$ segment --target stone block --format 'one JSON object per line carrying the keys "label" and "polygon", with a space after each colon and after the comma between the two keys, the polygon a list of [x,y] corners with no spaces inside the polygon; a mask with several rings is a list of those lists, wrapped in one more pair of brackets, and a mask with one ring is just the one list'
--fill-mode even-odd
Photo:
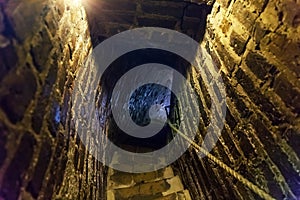
{"label": "stone block", "polygon": [[243,130],[241,131],[236,131],[235,134],[236,138],[239,142],[239,145],[242,150],[243,153],[246,158],[251,159],[253,155],[252,154],[256,155],[255,152],[255,150],[251,144],[251,138],[248,134],[250,133]]}
{"label": "stone block", "polygon": [[57,66],[55,65],[51,67],[50,68],[48,74],[45,80],[45,84],[43,86],[42,91],[37,101],[38,103],[35,108],[34,111],[32,119],[32,126],[36,133],[39,133],[41,129],[45,115],[47,108],[48,110],[49,101],[52,90],[53,84],[55,83],[57,76]]}
{"label": "stone block", "polygon": [[250,5],[253,5],[254,7],[259,13],[262,12],[267,5],[268,1],[266,0],[258,0],[254,1],[249,1]]}
{"label": "stone block", "polygon": [[0,198],[5,199],[18,199],[21,189],[24,183],[23,180],[25,174],[32,161],[33,152],[36,144],[36,141],[34,137],[29,133],[24,133],[21,140],[14,157],[11,162],[6,171],[4,175],[3,183],[0,190]]}
{"label": "stone block", "polygon": [[284,1],[282,2],[283,22],[284,22],[290,26],[295,28],[299,27],[300,23],[300,7],[299,2],[295,2],[290,0],[288,1]]}
{"label": "stone block", "polygon": [[265,78],[268,74],[271,69],[275,67],[275,66],[268,62],[268,60],[264,57],[258,53],[254,52],[249,52],[245,60],[245,61],[247,65],[254,74],[260,79],[264,80]]}
{"label": "stone block", "polygon": [[[43,188],[43,197],[47,199],[52,199],[53,194],[55,190],[55,188],[60,188],[66,169],[67,140],[66,136],[61,133],[58,133],[56,139],[56,144],[52,146],[55,146],[55,150],[51,159],[52,159],[49,166],[46,175],[48,177],[43,180],[47,182],[46,183],[47,187]],[[84,151],[81,155],[85,156],[85,155]],[[82,165],[80,169],[84,170]]]}
{"label": "stone block", "polygon": [[231,134],[233,133],[229,133],[227,132],[231,130],[229,130],[225,128],[222,131],[222,136],[221,136],[223,139],[228,149],[231,153],[230,155],[234,160],[238,160],[241,155],[238,149],[236,148],[239,148],[235,145],[235,141],[232,140],[230,134]]}
{"label": "stone block", "polygon": [[234,118],[229,109],[227,109],[226,115],[225,120],[226,118],[226,122],[229,126],[231,130],[235,130],[233,129],[235,128],[237,124],[237,120]]}
{"label": "stone block", "polygon": [[254,83],[246,73],[241,69],[239,69],[235,75],[238,81],[246,92],[247,94],[250,98],[266,115],[272,122],[274,125],[278,125],[279,123],[283,123],[285,119],[282,114],[282,113],[278,111],[277,107],[271,103],[269,99],[264,95],[262,93],[259,88],[254,85]]}
{"label": "stone block", "polygon": [[269,148],[264,148],[268,154],[268,155],[276,165],[279,169],[281,173],[285,178],[288,184],[293,192],[298,193],[299,191],[297,187],[295,187],[298,183],[300,180],[299,174],[296,172],[291,163],[287,155],[289,153],[283,151],[274,139],[273,134],[276,134],[270,131],[268,127],[262,120],[260,116],[255,117],[257,118],[251,120],[251,123],[254,127],[261,142],[264,146]]}
{"label": "stone block", "polygon": [[[279,59],[283,60],[285,53],[287,50],[287,35],[280,34],[276,33],[271,33],[267,35],[261,40],[261,44],[260,46],[262,50],[270,52],[279,58]],[[288,57],[292,55],[286,54],[287,58]]]}
{"label": "stone block", "polygon": [[269,167],[267,167],[268,165],[264,159],[261,164],[259,166],[261,169],[267,181],[267,185],[270,191],[272,191],[272,196],[276,199],[283,199],[284,197],[284,195],[283,195],[279,184],[275,179],[274,173],[272,171]]}
{"label": "stone block", "polygon": [[261,40],[267,33],[268,35],[268,31],[265,28],[261,23],[255,23],[254,39],[257,45],[258,44],[259,44]]}
{"label": "stone block", "polygon": [[32,126],[33,130],[37,133],[39,133],[42,127],[44,118],[45,116],[46,109],[48,105],[49,101],[48,99],[44,99],[41,95],[41,97],[39,97],[37,106],[35,107],[32,118]]}
{"label": "stone block", "polygon": [[125,188],[119,189],[114,192],[116,199],[129,199],[129,198],[140,194],[140,191],[139,186],[134,186],[136,187]]}
{"label": "stone block", "polygon": [[300,148],[299,150],[300,142],[300,130],[298,130],[294,127],[292,127],[284,131],[285,139],[286,137],[288,144],[292,147],[293,147],[294,150],[299,156],[300,152]]}
{"label": "stone block", "polygon": [[261,44],[260,46],[262,50],[272,53],[279,60],[290,69],[296,73],[298,75],[300,75],[299,65],[300,63],[300,58],[299,53],[300,51],[299,42],[294,40],[288,39],[288,35],[287,34],[275,33],[271,33],[267,35],[261,40]]}
{"label": "stone block", "polygon": [[280,97],[285,103],[286,105],[292,109],[297,112],[300,110],[300,100],[299,102],[300,89],[294,86],[288,81],[288,77],[284,74],[282,72],[282,74],[275,78],[274,85],[274,90]]}
{"label": "stone block", "polygon": [[247,31],[251,32],[252,28],[253,29],[255,22],[256,19],[258,15],[258,13],[254,13],[249,10],[250,9],[243,4],[245,3],[241,1],[237,1],[237,2],[233,4],[232,13],[233,16],[244,26],[244,30]]}
{"label": "stone block", "polygon": [[125,25],[121,24],[123,25],[119,24],[107,24],[105,25],[107,28],[107,33],[105,33],[109,36],[111,36],[119,33],[130,29],[130,25],[127,25],[123,24]]}
{"label": "stone block", "polygon": [[177,22],[175,19],[167,18],[155,18],[151,16],[138,16],[137,19],[138,25],[142,27],[160,27],[165,28],[174,29]]}
{"label": "stone block", "polygon": [[154,200],[181,200],[177,198],[179,197],[177,196],[176,193],[175,193],[165,196],[154,198]]}
{"label": "stone block", "polygon": [[9,71],[15,68],[17,63],[18,58],[15,50],[12,44],[9,44],[9,45],[3,48],[0,48],[0,82],[9,72]]}
{"label": "stone block", "polygon": [[14,123],[18,122],[22,119],[27,107],[34,96],[37,87],[35,77],[32,72],[29,68],[29,66],[27,66],[17,72],[12,73],[8,76],[6,78],[3,82],[2,88],[3,94],[0,98],[0,106],[6,113],[9,119]]}
{"label": "stone block", "polygon": [[137,6],[137,5],[134,1],[126,0],[125,1],[119,0],[105,0],[101,2],[101,9],[107,10],[111,10],[115,11],[119,10],[120,11],[135,11]]}
{"label": "stone block", "polygon": [[232,86],[228,86],[227,84],[227,97],[231,98],[231,99],[234,103],[235,106],[239,113],[242,118],[249,117],[249,114],[250,116],[252,112],[250,108],[248,107],[247,106],[244,101],[244,97],[240,96],[236,90],[236,88]]}
{"label": "stone block", "polygon": [[157,172],[153,171],[155,172],[143,173],[137,174],[133,176],[133,178],[136,183],[140,183],[142,182],[154,180],[157,178]]}
{"label": "stone block", "polygon": [[[223,37],[227,37],[227,35],[233,24],[229,19],[225,18],[224,17],[219,25],[220,28],[223,34],[224,34]],[[221,37],[221,34],[220,35]]]}
{"label": "stone block", "polygon": [[226,51],[224,50],[228,48],[227,47],[223,45],[219,39],[216,39],[216,42],[219,42],[214,44],[217,44],[215,49],[220,58],[223,63],[223,65],[227,68],[229,72],[232,72],[235,68],[235,67],[238,63],[236,59],[233,57],[232,53]]}
{"label": "stone block", "polygon": [[57,14],[56,16],[53,10],[51,10],[46,14],[45,19],[45,23],[52,36],[53,37],[54,37],[58,29],[59,23],[59,19],[57,19]]}
{"label": "stone block", "polygon": [[244,36],[238,34],[234,31],[233,31],[230,36],[230,44],[231,46],[234,50],[239,56],[243,54],[244,53],[247,42],[247,39],[249,38],[242,37]]}
{"label": "stone block", "polygon": [[27,192],[28,190],[34,198],[37,198],[42,186],[45,174],[49,164],[51,158],[52,150],[50,139],[46,139],[43,143],[41,148],[36,166],[33,177],[28,184],[27,188]]}
{"label": "stone block", "polygon": [[176,176],[174,177],[166,180],[166,183],[168,184],[164,184],[164,187],[169,190],[165,191],[163,191],[163,194],[164,196],[167,195],[181,191],[185,190],[184,189],[181,181],[179,177],[180,176]]}
{"label": "stone block", "polygon": [[146,1],[141,4],[142,11],[145,13],[150,14],[162,15],[175,17],[176,18],[181,18],[183,15],[184,8],[186,4],[182,2],[183,3],[175,3],[167,2],[161,1],[163,2],[157,1]]}
{"label": "stone block", "polygon": [[118,185],[131,185],[133,182],[133,176],[131,174],[124,172],[117,172],[113,174],[110,178],[110,179],[112,182],[115,189]]}
{"label": "stone block", "polygon": [[37,39],[33,44],[32,42],[30,52],[35,66],[39,72],[42,72],[44,70],[45,70],[47,62],[49,61],[49,56],[51,49],[52,51],[53,46],[52,42],[48,33],[46,29],[44,28],[38,33],[40,34],[36,36],[37,38]]}
{"label": "stone block", "polygon": [[216,2],[220,4],[223,8],[228,8],[229,4],[230,6],[231,0],[216,0]]}
{"label": "stone block", "polygon": [[159,194],[163,192],[166,192],[171,187],[169,183],[165,180],[159,180],[161,181],[151,182],[140,185],[140,193],[146,195],[152,195]]}
{"label": "stone block", "polygon": [[266,7],[258,19],[261,23],[263,23],[266,28],[267,29],[271,31],[275,31],[277,27],[278,27],[280,22],[279,21],[279,13],[277,8],[276,3],[275,1],[270,1],[267,5]]}
{"label": "stone block", "polygon": [[[46,7],[45,2],[41,1],[24,2],[18,3],[16,6],[16,3],[12,1],[13,2],[9,2],[6,9],[7,13],[9,13],[8,17],[10,23],[14,28],[15,33],[18,39],[22,41],[25,41],[25,39],[30,37],[37,32],[41,25],[39,23],[40,17],[45,13],[42,13],[43,9]],[[47,9],[43,10],[46,11]]]}
{"label": "stone block", "polygon": [[53,6],[53,7],[57,13],[57,17],[60,17],[60,19],[63,15],[65,11],[65,2],[63,1],[56,1],[54,5]]}
{"label": "stone block", "polygon": [[108,22],[112,22],[120,24],[134,24],[135,17],[135,13],[134,12],[120,11],[114,11],[108,10],[110,11],[102,11],[100,15],[95,16],[97,22],[103,22],[107,23]]}

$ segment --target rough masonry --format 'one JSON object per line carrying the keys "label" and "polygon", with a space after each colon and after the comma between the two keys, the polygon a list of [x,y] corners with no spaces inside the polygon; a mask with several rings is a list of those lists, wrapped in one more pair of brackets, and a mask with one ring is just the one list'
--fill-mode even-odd
{"label": "rough masonry", "polygon": [[[105,1],[89,0],[83,1],[83,7],[77,1],[65,0],[54,0],[21,2],[10,0],[0,0],[0,199],[105,199],[107,170],[87,152],[75,133],[71,118],[71,95],[76,72],[92,48],[105,39],[119,32],[137,27],[156,26],[177,30],[190,36],[201,43],[211,55],[225,83],[227,96],[226,100],[227,108],[226,122],[220,140],[211,153],[232,168],[276,198],[298,199],[300,195],[300,118],[300,84],[299,80],[300,50],[300,2],[295,0],[260,0],[256,1],[224,0],[207,3],[200,1],[162,0],[117,0]],[[183,181],[184,188],[189,190],[192,199],[259,199],[258,196],[206,158],[199,160],[194,150],[190,148],[172,167],[174,171]],[[199,97],[198,102],[191,102],[191,107],[199,107],[202,115],[198,136],[195,140],[201,144],[201,139],[209,123],[210,105],[210,96],[207,91],[206,83],[195,68],[183,68]],[[109,114],[109,104],[104,93],[102,99],[103,121]]]}

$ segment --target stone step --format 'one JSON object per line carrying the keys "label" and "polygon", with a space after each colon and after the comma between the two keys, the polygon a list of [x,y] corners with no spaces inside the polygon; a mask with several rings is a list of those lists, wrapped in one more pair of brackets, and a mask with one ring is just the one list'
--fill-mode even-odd
{"label": "stone step", "polygon": [[121,172],[110,168],[108,172],[108,189],[113,189],[131,187],[139,183],[146,183],[152,181],[157,181],[163,179],[167,179],[175,176],[171,167],[167,167],[165,168],[151,172],[134,174],[132,173]]}
{"label": "stone step", "polygon": [[175,193],[170,194],[166,196],[158,197],[157,199],[155,196],[154,200],[192,200],[188,190],[183,190],[185,191],[182,191]]}
{"label": "stone step", "polygon": [[[137,169],[142,169],[145,171],[154,171],[166,165],[166,161],[164,157],[154,159],[154,155],[151,152],[146,155],[142,155],[136,156],[128,154],[126,157],[122,156],[117,152],[115,152],[111,160],[111,166],[115,168],[123,169],[126,171],[140,171]],[[135,166],[131,163],[139,163],[138,166]],[[144,150],[147,151],[146,149],[142,149],[142,150],[137,149],[134,151],[140,151]]]}
{"label": "stone step", "polygon": [[141,194],[130,197],[116,197],[113,191],[108,191],[107,200],[192,200],[188,190],[183,190],[185,191],[180,191],[176,193],[174,193],[164,196],[161,194],[149,195],[145,195]]}
{"label": "stone step", "polygon": [[175,176],[166,179],[162,178],[158,180],[154,180],[147,182],[143,182],[131,184],[126,187],[116,188],[111,187],[107,192],[107,196],[109,200],[114,200],[133,199],[131,200],[140,199],[146,200],[149,199],[179,199],[181,200],[188,199],[189,195],[184,189],[179,176]]}
{"label": "stone step", "polygon": [[[132,173],[124,172],[109,168],[108,172],[107,181],[107,199],[110,200],[191,200],[191,198],[188,190],[185,190],[179,176],[175,176],[173,170],[170,166],[160,169],[156,166],[153,165],[153,155],[149,154],[145,155],[145,157],[141,156],[138,157],[134,156],[125,158],[121,156],[116,152],[112,157],[111,164],[114,165],[121,165],[120,168],[125,170],[126,168],[129,171],[134,170],[133,161],[137,161],[141,165],[137,167],[144,166],[146,170],[148,167],[151,172],[141,173]],[[128,146],[129,150],[133,152],[138,152],[142,151],[147,152],[146,148],[139,149],[136,147]],[[164,164],[164,158],[159,161],[162,164]],[[159,170],[153,170],[158,168]]]}

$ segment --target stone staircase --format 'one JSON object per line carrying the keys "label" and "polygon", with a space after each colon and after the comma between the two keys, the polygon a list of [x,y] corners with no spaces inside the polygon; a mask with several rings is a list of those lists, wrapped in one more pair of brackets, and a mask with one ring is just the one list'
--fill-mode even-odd
{"label": "stone staircase", "polygon": [[[169,166],[155,171],[144,173],[130,173],[118,171],[109,167],[107,181],[107,200],[191,200],[191,198],[188,190],[185,190],[179,176],[175,175],[172,168]],[[122,159],[115,154],[113,157],[113,162],[117,164],[119,159]]]}
{"label": "stone staircase", "polygon": [[152,172],[136,174],[117,171],[110,168],[108,174],[107,200],[191,200],[191,198],[188,190],[185,190],[179,177],[174,175],[172,168],[169,165],[168,167]]}

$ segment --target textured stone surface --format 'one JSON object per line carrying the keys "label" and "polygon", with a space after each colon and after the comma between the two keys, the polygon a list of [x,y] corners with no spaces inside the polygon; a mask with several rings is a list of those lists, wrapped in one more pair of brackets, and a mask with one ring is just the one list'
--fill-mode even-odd
{"label": "textured stone surface", "polygon": [[91,6],[92,2],[87,1],[85,5],[88,15],[88,19],[91,29],[91,33],[93,45],[95,46],[100,42],[109,37],[121,31],[124,31],[132,28],[149,26],[154,27],[160,27],[177,30],[186,34],[199,41],[203,38],[205,26],[205,20],[210,8],[204,4],[200,4],[206,1],[188,1],[178,0],[174,1],[154,0],[150,1],[128,0],[122,1],[118,0],[108,1],[107,0],[100,4]]}
{"label": "textured stone surface", "polygon": [[[186,33],[198,41],[203,39],[205,27],[207,32],[202,44],[210,53],[222,75],[227,94],[227,109],[226,122],[219,142],[212,152],[217,157],[245,177],[278,199],[297,199],[300,195],[299,185],[300,123],[300,86],[299,81],[300,49],[299,45],[300,25],[299,1],[287,0],[230,1],[216,0],[206,25],[206,17],[211,8],[199,0],[184,1],[180,0],[107,0],[96,4],[91,0],[83,0],[89,18],[86,22],[85,11],[69,0],[39,1],[21,1],[6,0],[0,2],[0,199],[105,199],[107,170],[88,154],[74,131],[70,113],[70,106],[73,83],[76,72],[91,48],[91,39],[94,45],[115,34],[135,27],[152,26],[165,27]],[[172,167],[193,199],[258,199],[260,197],[206,158],[199,160],[195,152],[191,150],[185,154]],[[115,194],[123,197],[131,193],[132,199],[183,199],[188,196],[186,191],[181,190],[175,193],[153,194],[168,188],[172,183],[160,180],[165,174],[158,171],[152,173],[133,175],[118,173],[108,176],[114,187],[129,184],[131,188]],[[199,97],[198,102],[191,102],[189,110],[199,106],[201,114],[199,130],[203,135],[210,121],[211,98],[207,90],[207,82],[195,69],[188,69],[188,76]],[[110,112],[105,90],[109,89],[109,80],[101,95],[101,125],[107,128],[105,121]],[[135,196],[141,188],[132,185],[143,181],[142,188],[147,196]],[[200,134],[194,139],[200,143],[201,139]],[[172,179],[174,173],[169,173],[167,179]],[[108,191],[108,197],[114,196],[114,192]],[[212,74],[207,73],[208,79],[212,78]],[[187,72],[185,68],[179,71]]]}
{"label": "textured stone surface", "polygon": [[[121,200],[125,199],[136,200],[142,199],[157,200],[166,200],[170,199],[179,200],[192,200],[188,191],[189,190],[185,190],[179,177],[174,175],[172,168],[169,165],[168,167],[152,172],[138,174],[121,172],[114,170],[110,168],[108,172],[107,181],[107,200]],[[113,163],[117,163],[121,157],[117,157],[113,161]]]}
{"label": "textured stone surface", "polygon": [[[83,61],[89,52],[91,45],[88,27],[83,7],[74,5],[71,1],[64,1],[0,1],[0,132],[0,199],[83,199],[84,197],[92,199],[101,199],[104,194],[104,178],[101,179],[103,166],[83,152],[85,151],[80,142],[76,143],[76,138],[70,127],[70,94],[74,78],[73,74]],[[80,169],[74,167],[73,160],[75,146],[80,146],[81,164]],[[98,176],[96,186],[90,176]]]}
{"label": "textured stone surface", "polygon": [[[299,138],[299,109],[298,99],[300,95],[299,74],[299,63],[296,54],[300,55],[299,44],[299,26],[293,26],[291,21],[296,20],[295,13],[298,13],[300,4],[293,1],[221,1],[217,0],[214,4],[211,15],[208,16],[207,33],[203,43],[220,69],[227,92],[227,110],[226,123],[219,142],[212,153],[245,177],[253,182],[277,199],[299,199],[299,146],[295,146]],[[206,159],[200,160],[191,151],[176,164],[183,175],[183,183],[188,186],[193,199],[242,199],[259,199],[257,195],[234,179],[220,168],[216,167],[211,170],[212,164]],[[202,109],[207,110],[210,99],[201,98]],[[195,85],[205,89],[201,82],[194,80]],[[204,121],[206,111],[201,112]]]}

